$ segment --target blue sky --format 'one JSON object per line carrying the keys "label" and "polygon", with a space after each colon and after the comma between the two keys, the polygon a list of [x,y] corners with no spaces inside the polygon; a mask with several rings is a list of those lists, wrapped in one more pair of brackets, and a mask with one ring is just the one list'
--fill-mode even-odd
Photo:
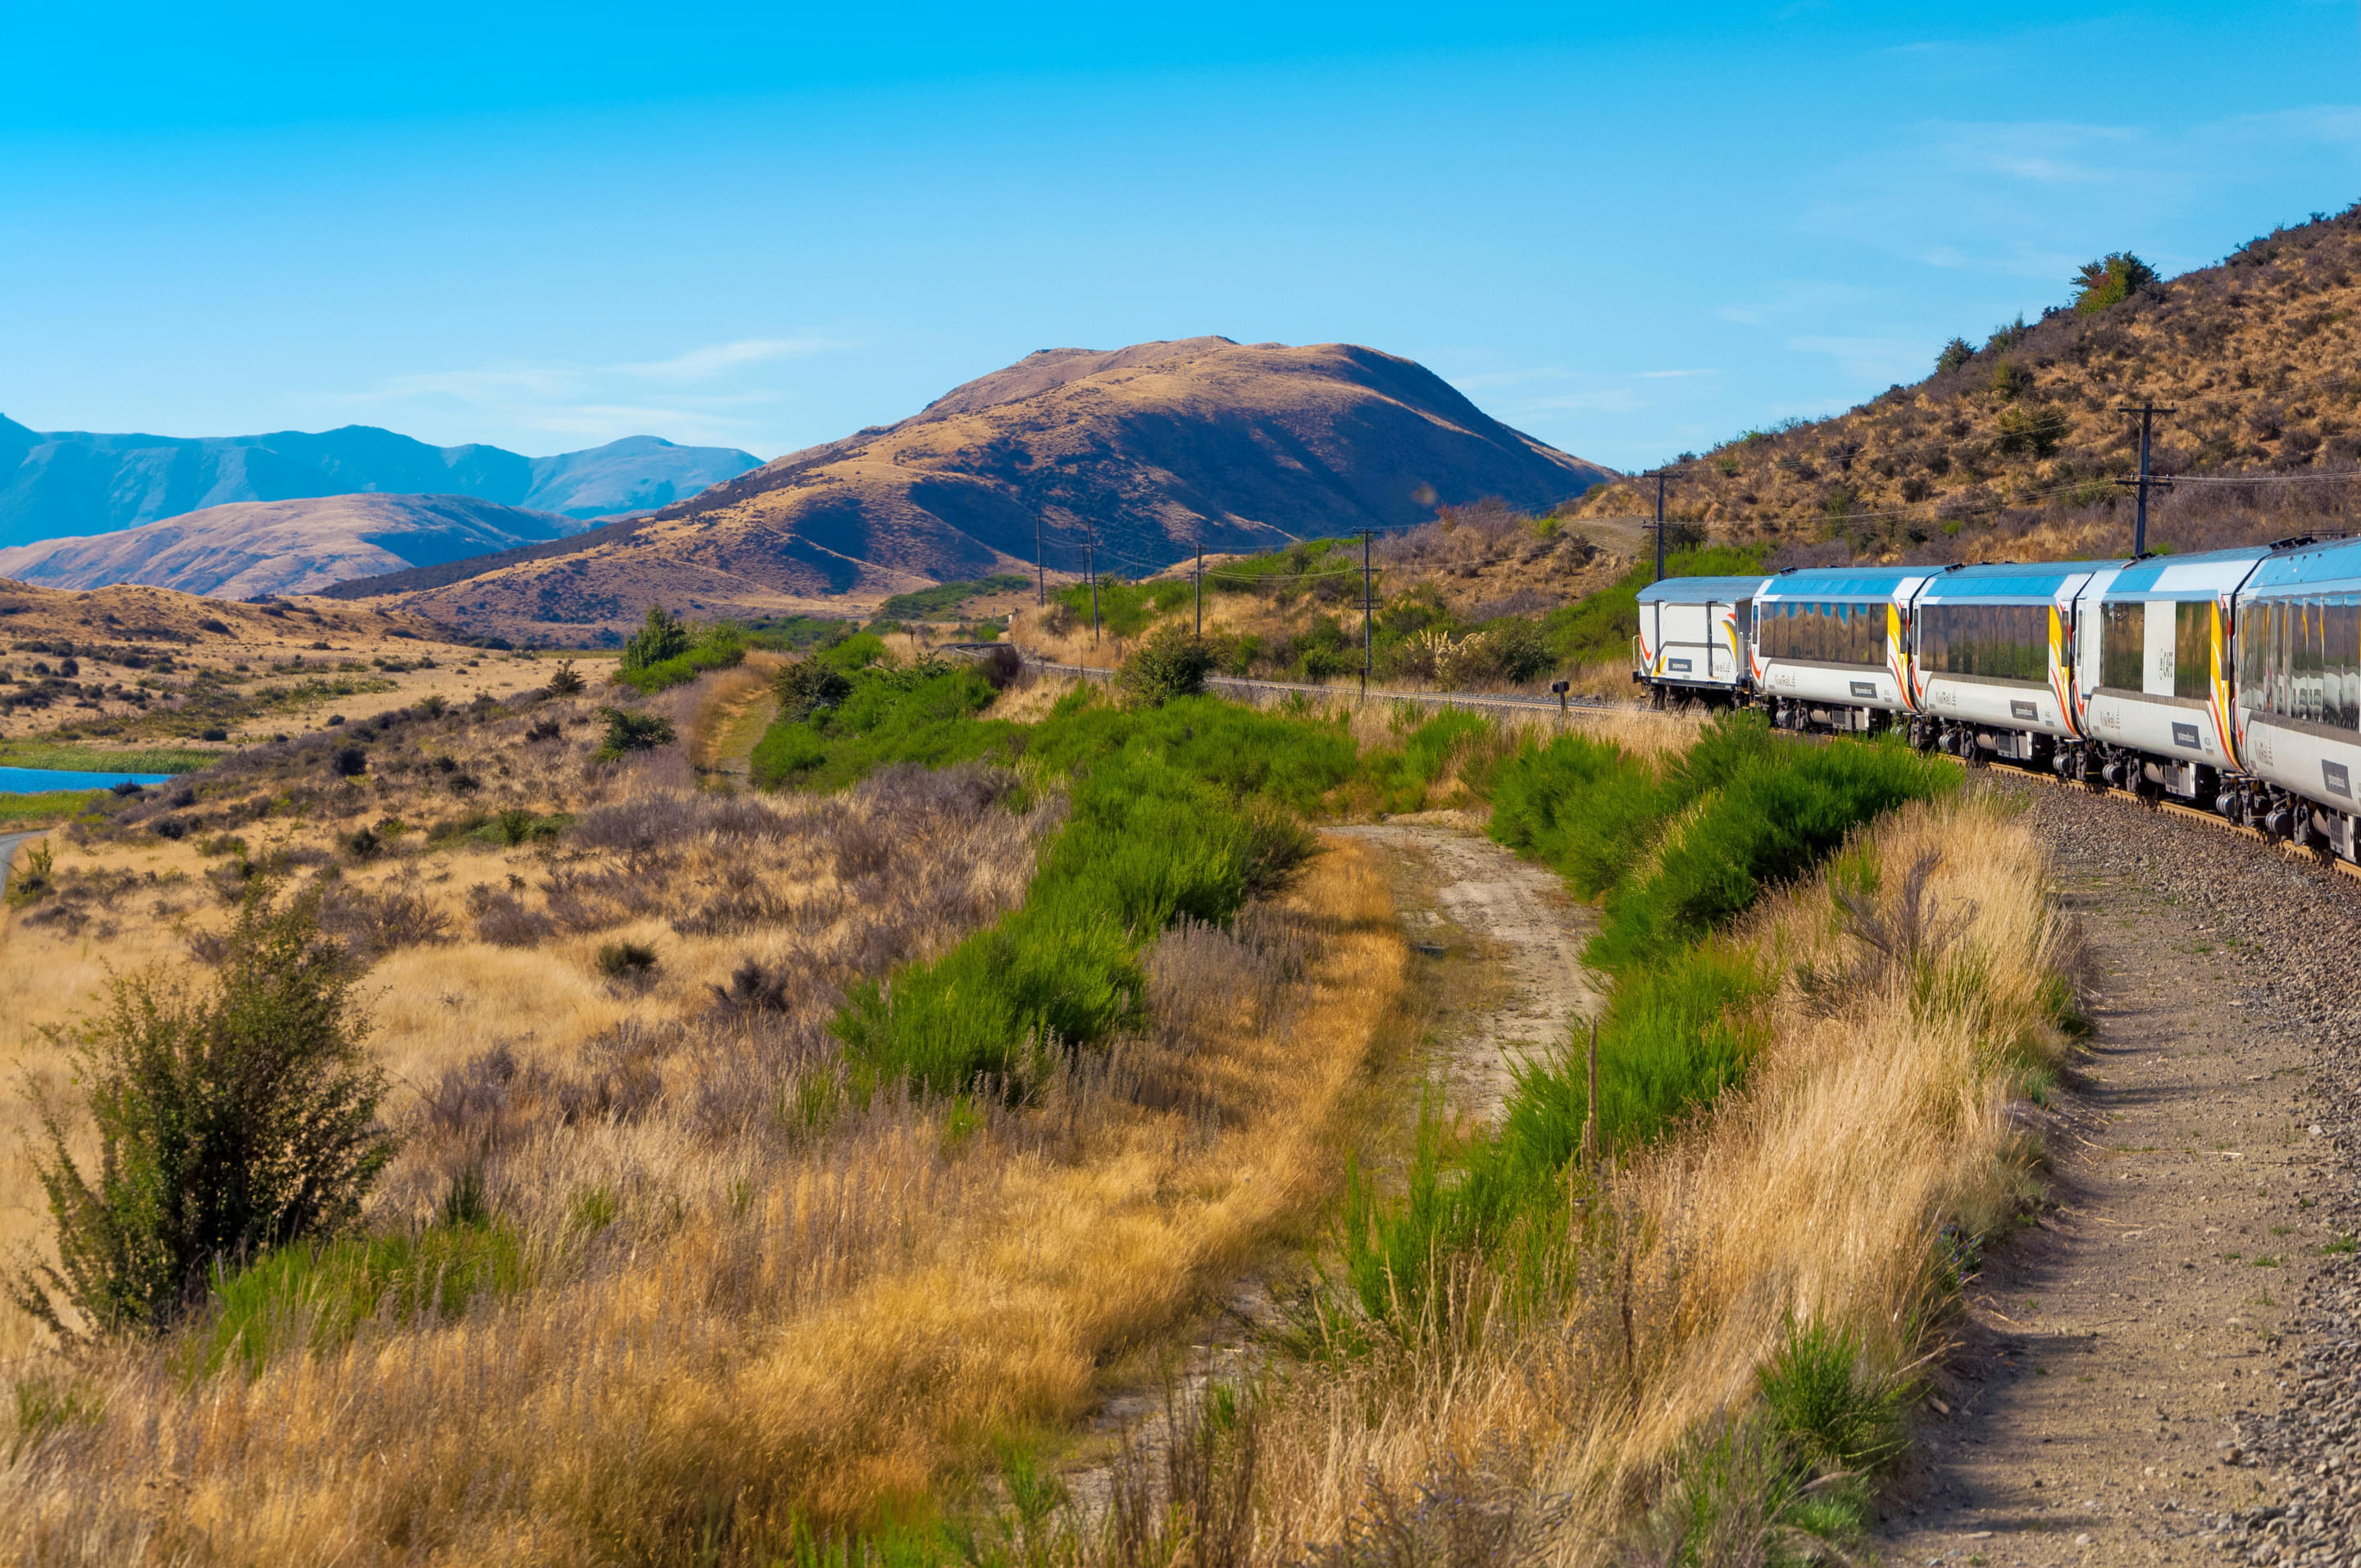
{"label": "blue sky", "polygon": [[1496,415],[1578,455],[1631,468],[1788,415],[1828,412],[1924,372],[1940,343],[2061,300],[2076,263],[2127,247],[2170,272],[2211,262],[2257,233],[2361,199],[2361,10],[2345,4],[1913,6],[1795,5],[1446,9],[1262,5],[821,8],[150,6],[16,8],[0,108],[0,412],[36,427],[220,434],[367,422],[445,444],[478,439],[539,455],[641,432],[774,455],[908,414],[952,385],[1038,349],[1218,333],[1244,341],[1355,341],[1422,360]]}

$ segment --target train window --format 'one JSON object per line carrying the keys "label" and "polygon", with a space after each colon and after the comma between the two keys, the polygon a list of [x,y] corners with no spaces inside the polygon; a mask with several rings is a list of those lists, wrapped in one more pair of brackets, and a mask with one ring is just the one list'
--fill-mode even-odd
{"label": "train window", "polygon": [[2044,682],[2048,673],[2049,607],[2046,605],[1969,605],[1937,602],[1925,606],[1919,617],[1918,645],[1920,664],[1927,671]]}
{"label": "train window", "polygon": [[2328,665],[2335,674],[2335,711],[2324,721],[2343,729],[2361,729],[2361,598],[2348,592],[2341,600],[2331,600],[2328,616]]}
{"label": "train window", "polygon": [[2235,667],[2240,706],[2252,710],[2261,706],[2260,694],[2264,665],[2263,652],[2265,644],[2263,630],[2267,621],[2267,607],[2260,603],[2250,603],[2238,613],[2235,623]]}
{"label": "train window", "polygon": [[[1884,657],[1884,630],[1882,602],[1825,601],[1798,601],[1770,605],[1763,609],[1753,630],[1765,657],[1850,663],[1881,664]],[[1741,615],[1752,614],[1752,605],[1741,606]]]}
{"label": "train window", "polygon": [[2211,698],[2213,668],[2212,620],[2213,606],[2210,601],[2184,601],[2175,605],[2175,647],[2174,696],[2186,697]]}
{"label": "train window", "polygon": [[2144,689],[2145,638],[2145,604],[2140,602],[2103,604],[2101,608],[2100,685],[2136,693]]}
{"label": "train window", "polygon": [[2324,638],[2319,600],[2290,601],[2291,620],[2289,642],[2290,672],[2290,718],[2320,723],[2325,693],[2325,674],[2323,662]]}

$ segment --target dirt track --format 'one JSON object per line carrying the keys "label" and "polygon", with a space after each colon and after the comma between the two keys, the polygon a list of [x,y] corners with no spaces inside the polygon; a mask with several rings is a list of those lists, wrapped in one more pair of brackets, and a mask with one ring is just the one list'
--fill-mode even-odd
{"label": "dirt track", "polygon": [[[1384,847],[1394,864],[1395,899],[1409,936],[1429,958],[1470,959],[1473,967],[1459,987],[1447,987],[1431,1069],[1442,1080],[1449,1110],[1482,1121],[1497,1116],[1512,1086],[1518,1058],[1565,1043],[1576,1019],[1594,1016],[1603,996],[1579,956],[1596,925],[1596,911],[1571,899],[1554,871],[1518,859],[1465,822],[1400,821],[1334,830]],[[1465,994],[1460,1006],[1448,1004],[1454,990]]]}

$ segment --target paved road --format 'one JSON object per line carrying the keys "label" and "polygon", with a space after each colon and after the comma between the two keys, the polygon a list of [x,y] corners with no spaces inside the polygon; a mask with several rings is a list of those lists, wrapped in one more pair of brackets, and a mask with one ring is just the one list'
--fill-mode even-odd
{"label": "paved road", "polygon": [[13,834],[0,834],[0,894],[5,893],[9,871],[17,850],[25,841],[43,836],[37,832],[21,832]]}

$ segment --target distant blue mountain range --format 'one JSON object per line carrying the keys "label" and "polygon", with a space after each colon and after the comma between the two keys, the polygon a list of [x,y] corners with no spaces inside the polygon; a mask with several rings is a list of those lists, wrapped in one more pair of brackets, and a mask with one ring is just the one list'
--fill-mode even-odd
{"label": "distant blue mountain range", "polygon": [[679,446],[653,436],[633,436],[583,451],[535,458],[480,444],[439,448],[388,430],[358,425],[316,433],[284,432],[247,436],[178,438],[139,433],[36,432],[0,415],[0,547],[114,532],[223,504],[370,493],[456,495],[581,519],[662,507],[756,467],[760,460],[737,449]]}

